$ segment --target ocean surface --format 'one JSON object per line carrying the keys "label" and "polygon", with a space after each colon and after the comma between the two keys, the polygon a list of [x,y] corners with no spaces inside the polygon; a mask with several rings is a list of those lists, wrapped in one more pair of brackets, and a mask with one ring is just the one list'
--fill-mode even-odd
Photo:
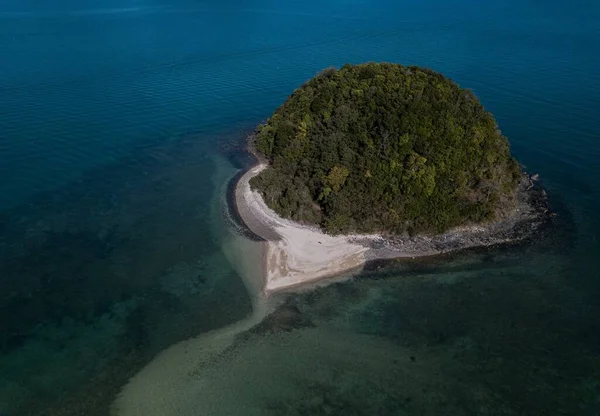
{"label": "ocean surface", "polygon": [[[0,415],[317,415],[321,414],[368,415],[600,415],[600,47],[600,4],[585,0],[455,0],[210,1],[172,0],[1,1],[0,8]],[[355,278],[300,293],[283,294],[261,305],[256,269],[260,261],[260,244],[247,238],[228,212],[230,181],[251,163],[243,148],[246,135],[297,87],[324,68],[368,61],[388,61],[433,68],[477,94],[510,140],[514,156],[532,173],[539,173],[558,217],[536,240],[518,246],[473,251],[427,261],[372,263]],[[253,328],[267,310],[274,314]]]}

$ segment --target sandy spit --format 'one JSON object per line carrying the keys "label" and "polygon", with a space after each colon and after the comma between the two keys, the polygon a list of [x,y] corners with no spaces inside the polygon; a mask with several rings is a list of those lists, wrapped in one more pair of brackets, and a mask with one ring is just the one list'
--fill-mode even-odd
{"label": "sandy spit", "polygon": [[[240,217],[251,231],[266,240],[264,261],[265,277],[264,293],[270,293],[294,286],[313,282],[326,277],[337,275],[361,267],[367,259],[366,254],[370,249],[369,244],[364,244],[366,240],[376,241],[382,238],[378,235],[348,235],[334,236],[328,235],[316,228],[299,224],[280,217],[267,206],[259,192],[252,190],[248,181],[267,167],[267,163],[259,163],[240,178],[236,188],[236,203]],[[357,238],[362,243],[356,243]]]}

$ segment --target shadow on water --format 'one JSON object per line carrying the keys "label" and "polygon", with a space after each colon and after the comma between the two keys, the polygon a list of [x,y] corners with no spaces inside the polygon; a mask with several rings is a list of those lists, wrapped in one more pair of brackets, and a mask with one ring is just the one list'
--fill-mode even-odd
{"label": "shadow on water", "polygon": [[[0,411],[16,414],[105,414],[111,396],[143,364],[164,347],[202,332],[239,320],[250,313],[251,304],[243,284],[224,256],[218,238],[210,229],[218,219],[209,218],[212,203],[220,194],[211,181],[217,162],[207,155],[212,138],[195,136],[175,139],[165,144],[146,149],[142,153],[91,173],[65,188],[43,195],[0,215]],[[228,141],[240,141],[240,132],[233,132]]]}
{"label": "shadow on water", "polygon": [[256,165],[257,161],[255,156],[250,153],[247,148],[247,142],[249,137],[252,133],[254,129],[246,128],[243,132],[235,137],[231,136],[219,141],[219,153],[226,159],[238,170],[227,182],[226,193],[225,197],[227,210],[226,215],[227,219],[231,221],[230,225],[240,234],[252,241],[265,241],[263,238],[254,233],[245,225],[243,220],[240,215],[235,199],[236,197],[235,192],[237,184],[241,177],[251,168]]}

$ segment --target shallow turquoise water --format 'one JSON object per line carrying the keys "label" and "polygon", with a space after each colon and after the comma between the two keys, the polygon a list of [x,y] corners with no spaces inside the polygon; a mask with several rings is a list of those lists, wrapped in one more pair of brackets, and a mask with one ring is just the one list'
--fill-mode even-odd
{"label": "shallow turquoise water", "polygon": [[[330,373],[336,354],[321,355],[313,343],[302,342],[303,360],[324,359],[323,370],[290,397],[283,388],[272,397],[252,404],[259,413],[315,413],[313,391],[324,391],[344,405],[379,411],[440,412],[498,414],[599,413],[599,279],[600,131],[595,120],[600,112],[600,7],[584,1],[410,2],[406,1],[262,2],[114,1],[101,3],[62,1],[52,3],[7,1],[0,8],[0,412],[18,414],[103,414],[123,383],[158,351],[177,341],[250,315],[251,302],[238,271],[222,251],[228,225],[220,209],[227,180],[246,162],[239,150],[245,134],[273,111],[295,87],[325,67],[371,60],[430,66],[473,90],[496,116],[518,159],[532,172],[539,172],[562,220],[538,245],[450,259],[437,265],[389,265],[358,280],[296,297],[293,301],[328,341],[366,339],[356,343],[356,357],[380,345],[383,357],[349,372],[345,389]],[[381,366],[420,377],[417,385],[439,398],[437,407],[424,408],[428,395],[414,391],[403,396],[392,392],[378,401],[348,401],[357,389],[374,389],[390,380]],[[238,351],[239,365],[247,365],[246,354],[287,335],[264,335],[260,344],[249,343]],[[389,359],[397,347],[399,355],[428,357],[417,371]],[[375,373],[384,375],[365,388],[356,377]],[[272,369],[272,377],[286,384],[285,374]],[[275,358],[285,356],[286,350],[269,349]]]}

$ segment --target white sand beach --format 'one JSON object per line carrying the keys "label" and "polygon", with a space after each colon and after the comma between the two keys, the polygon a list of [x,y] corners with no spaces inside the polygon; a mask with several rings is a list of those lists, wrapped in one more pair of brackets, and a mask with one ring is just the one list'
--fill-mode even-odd
{"label": "white sand beach", "polygon": [[[267,164],[261,163],[251,169],[239,179],[236,189],[236,202],[239,213],[245,223],[253,232],[266,240],[265,265],[265,280],[264,292],[268,293],[311,282],[327,277],[337,275],[361,267],[366,261],[365,255],[369,248],[351,241],[355,236],[330,236],[313,227],[305,226],[282,218],[268,207],[259,193],[250,189],[249,180],[266,168]],[[360,235],[361,238],[379,239],[379,235]]]}

